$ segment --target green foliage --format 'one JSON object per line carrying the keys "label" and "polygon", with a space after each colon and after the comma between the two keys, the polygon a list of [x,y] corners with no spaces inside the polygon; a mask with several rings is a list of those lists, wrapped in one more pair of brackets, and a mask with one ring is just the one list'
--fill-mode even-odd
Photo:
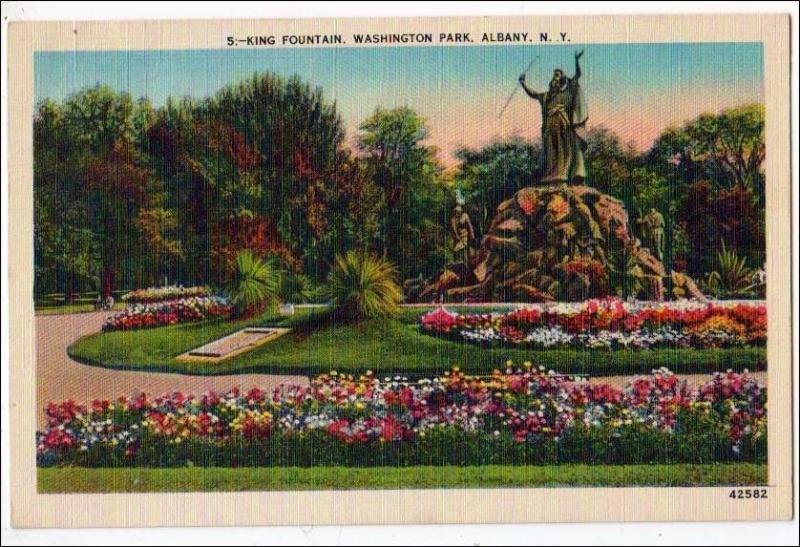
{"label": "green foliage", "polygon": [[[375,253],[397,266],[399,280],[436,275],[448,261],[448,226],[457,189],[462,193],[478,237],[484,233],[498,205],[522,187],[535,183],[540,161],[540,144],[517,138],[495,141],[477,149],[463,148],[456,152],[457,166],[446,172],[429,140],[428,122],[410,107],[378,108],[358,127],[356,155],[347,148],[344,124],[334,102],[306,81],[260,73],[201,100],[168,98],[163,108],[100,85],[86,89],[59,102],[45,100],[38,104],[34,119],[35,294],[79,292],[154,285],[165,280],[186,284],[223,284],[227,270],[212,262],[224,246],[228,263],[243,244],[225,232],[233,218],[249,218],[270,228],[259,235],[259,253],[278,254],[315,285],[325,279],[336,256],[351,250]],[[588,133],[587,183],[624,201],[632,221],[654,206],[665,216],[666,267],[686,264],[689,274],[700,279],[716,270],[714,250],[724,240],[730,250],[756,266],[764,262],[764,106],[747,105],[691,119],[682,126],[665,129],[647,153],[639,153],[605,128],[593,127]],[[292,298],[314,299],[313,295],[293,294]]]}
{"label": "green foliage", "polygon": [[645,288],[641,278],[642,271],[634,257],[623,249],[615,249],[608,255],[609,263],[609,275],[611,292],[624,299],[631,297],[637,298],[642,293]]}
{"label": "green foliage", "polygon": [[631,172],[635,165],[636,155],[632,148],[624,148],[618,136],[602,125],[589,130],[587,137],[587,183],[596,188],[628,202],[638,187],[632,184]]}
{"label": "green foliage", "polygon": [[727,249],[723,241],[722,249],[717,254],[717,269],[709,274],[704,281],[704,288],[711,294],[717,297],[733,297],[744,298],[754,296],[756,285],[754,281],[755,271],[747,266],[747,260],[743,257],[739,257],[733,250]]}
{"label": "green foliage", "polygon": [[519,189],[535,184],[541,156],[541,148],[539,144],[516,137],[507,140],[496,140],[476,150],[464,147],[457,150],[455,156],[460,162],[455,177],[455,184],[462,192],[476,231],[479,235],[485,234],[499,204],[505,200],[511,198]]}
{"label": "green foliage", "polygon": [[379,219],[378,248],[384,258],[397,265],[400,278],[405,279],[419,274],[432,275],[443,266],[445,259],[445,228],[448,218],[447,204],[451,203],[450,191],[442,182],[442,170],[436,157],[436,148],[424,144],[429,132],[425,119],[407,106],[390,110],[379,108],[359,126],[358,145],[367,174],[381,193],[381,213]]}
{"label": "green foliage", "polygon": [[324,289],[316,285],[309,276],[288,271],[284,271],[281,276],[277,294],[282,302],[295,303],[312,303],[316,302],[324,291]]}
{"label": "green foliage", "polygon": [[402,296],[401,290],[396,281],[397,269],[389,261],[362,253],[351,251],[336,257],[334,266],[329,275],[328,288],[332,303],[339,316],[351,320],[356,320],[390,316],[397,313]]}
{"label": "green foliage", "polygon": [[254,256],[250,250],[239,251],[236,257],[236,268],[227,290],[231,302],[236,308],[239,315],[250,315],[266,305],[277,303],[281,281],[281,272],[275,260],[267,260]]}
{"label": "green foliage", "polygon": [[173,239],[174,224],[172,214],[164,209],[163,181],[150,170],[148,157],[142,146],[147,125],[155,114],[147,101],[134,102],[128,94],[115,92],[108,87],[95,86],[68,97],[61,105],[48,100],[40,103],[34,118],[34,197],[36,221],[35,251],[37,269],[36,294],[56,290],[70,294],[76,290],[97,289],[100,284],[104,294],[111,294],[117,277],[125,284],[150,284],[160,277],[168,262],[181,254],[180,243]]}

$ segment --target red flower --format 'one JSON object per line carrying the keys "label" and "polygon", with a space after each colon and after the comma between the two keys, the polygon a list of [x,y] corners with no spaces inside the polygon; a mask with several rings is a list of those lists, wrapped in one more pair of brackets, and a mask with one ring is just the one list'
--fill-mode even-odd
{"label": "red flower", "polygon": [[45,433],[41,440],[41,444],[48,449],[68,449],[73,447],[77,444],[77,440],[70,434],[58,428],[52,428]]}
{"label": "red flower", "polygon": [[77,404],[70,399],[59,404],[49,403],[45,411],[48,419],[48,423],[52,426],[68,423],[74,419],[76,415],[86,413],[86,407]]}
{"label": "red flower", "polygon": [[447,332],[459,323],[459,315],[448,313],[442,306],[436,310],[425,314],[420,319],[423,329],[429,330],[442,333]]}
{"label": "red flower", "polygon": [[404,424],[398,420],[393,415],[389,415],[380,422],[380,438],[385,441],[407,440],[408,439],[413,438],[413,431],[411,430]]}

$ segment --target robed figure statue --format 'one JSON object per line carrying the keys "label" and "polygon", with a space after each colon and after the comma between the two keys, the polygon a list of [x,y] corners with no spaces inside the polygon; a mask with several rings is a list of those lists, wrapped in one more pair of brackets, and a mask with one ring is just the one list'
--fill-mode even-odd
{"label": "robed figure statue", "polygon": [[580,61],[583,51],[575,53],[575,75],[569,79],[562,69],[555,69],[548,90],[544,92],[537,92],[527,86],[524,73],[519,78],[519,82],[528,95],[540,102],[542,109],[542,147],[543,155],[541,183],[548,184],[570,183],[583,184],[586,177],[585,155],[587,146],[585,135],[587,112],[583,91],[579,82],[581,74]]}

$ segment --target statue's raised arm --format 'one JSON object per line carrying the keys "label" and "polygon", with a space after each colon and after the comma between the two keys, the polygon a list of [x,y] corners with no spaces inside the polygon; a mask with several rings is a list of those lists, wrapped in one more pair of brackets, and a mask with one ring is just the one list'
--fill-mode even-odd
{"label": "statue's raised arm", "polygon": [[526,77],[524,73],[519,76],[519,82],[526,94],[532,98],[537,100],[542,101],[545,95],[545,92],[538,92],[530,88],[526,84]]}
{"label": "statue's raised arm", "polygon": [[581,52],[576,52],[575,55],[575,73],[573,78],[574,80],[578,80],[582,74],[580,64],[580,58],[583,56],[584,50],[579,51]]}

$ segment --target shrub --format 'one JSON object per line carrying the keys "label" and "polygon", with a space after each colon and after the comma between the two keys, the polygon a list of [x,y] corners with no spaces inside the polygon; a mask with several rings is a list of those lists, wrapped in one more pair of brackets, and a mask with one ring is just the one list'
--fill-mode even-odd
{"label": "shrub", "polygon": [[362,253],[350,251],[343,255],[338,255],[329,276],[328,290],[336,312],[344,318],[354,320],[394,315],[398,311],[402,296],[401,290],[396,281],[397,272],[396,267],[386,260]]}
{"label": "shrub", "polygon": [[754,282],[755,271],[748,267],[745,257],[739,257],[735,251],[727,249],[723,241],[722,248],[717,255],[718,268],[706,277],[704,284],[707,291],[717,297],[751,297],[755,295],[756,284]]}
{"label": "shrub", "polygon": [[236,267],[227,290],[231,302],[235,307],[238,315],[243,316],[249,315],[269,304],[277,304],[282,273],[274,259],[267,260],[257,257],[249,250],[242,250],[236,256]]}
{"label": "shrub", "polygon": [[315,302],[322,291],[316,286],[308,276],[286,271],[281,277],[277,294],[282,302],[299,303],[308,303]]}

